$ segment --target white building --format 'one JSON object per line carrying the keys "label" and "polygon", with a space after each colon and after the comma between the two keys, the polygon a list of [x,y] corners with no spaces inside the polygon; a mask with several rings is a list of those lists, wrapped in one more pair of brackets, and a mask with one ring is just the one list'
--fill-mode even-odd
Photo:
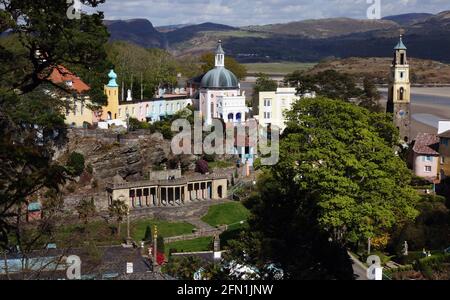
{"label": "white building", "polygon": [[215,58],[215,68],[206,73],[201,80],[199,100],[199,109],[207,125],[211,125],[214,118],[220,118],[226,123],[238,123],[245,122],[249,111],[245,99],[245,94],[241,93],[239,81],[233,73],[225,68],[225,53],[219,40]]}
{"label": "white building", "polygon": [[297,93],[296,88],[290,87],[279,87],[276,91],[264,92],[259,92],[259,111],[258,120],[260,125],[265,126],[274,126],[278,127],[282,132],[286,127],[284,113],[292,108],[293,103],[301,98],[316,98],[315,92],[307,93],[301,96],[297,96],[296,93]]}

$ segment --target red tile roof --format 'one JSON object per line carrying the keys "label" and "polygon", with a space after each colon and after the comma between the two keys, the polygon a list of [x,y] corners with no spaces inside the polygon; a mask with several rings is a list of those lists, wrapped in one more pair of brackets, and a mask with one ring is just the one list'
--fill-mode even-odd
{"label": "red tile roof", "polygon": [[[59,85],[64,84],[68,81],[72,81],[72,85],[71,89],[79,93],[82,93],[87,91],[91,88],[85,83],[77,76],[71,72],[63,66],[59,65],[59,66],[54,68],[52,72],[48,78],[52,83]],[[70,88],[69,86],[66,87]]]}
{"label": "red tile roof", "polygon": [[438,149],[439,145],[439,138],[436,134],[424,133],[419,133],[415,141],[414,148],[413,146],[413,151],[418,154],[429,155],[439,155]]}

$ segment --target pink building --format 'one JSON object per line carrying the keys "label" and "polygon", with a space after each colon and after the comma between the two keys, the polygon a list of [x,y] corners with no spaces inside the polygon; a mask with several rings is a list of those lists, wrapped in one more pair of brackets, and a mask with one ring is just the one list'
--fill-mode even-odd
{"label": "pink building", "polygon": [[419,133],[414,143],[412,154],[412,163],[414,174],[418,176],[429,180],[433,182],[438,179],[439,169],[439,138],[436,134],[424,133]]}

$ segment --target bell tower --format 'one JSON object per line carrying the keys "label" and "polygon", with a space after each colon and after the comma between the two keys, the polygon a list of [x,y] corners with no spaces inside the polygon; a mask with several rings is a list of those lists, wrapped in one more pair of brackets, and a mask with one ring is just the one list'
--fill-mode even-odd
{"label": "bell tower", "polygon": [[400,39],[394,50],[394,57],[389,78],[389,84],[387,108],[387,112],[393,114],[393,118],[395,125],[399,130],[400,134],[400,139],[405,142],[410,142],[411,138],[410,136],[411,116],[410,104],[411,96],[409,66],[407,56],[407,49],[402,40],[402,35],[400,35]]}

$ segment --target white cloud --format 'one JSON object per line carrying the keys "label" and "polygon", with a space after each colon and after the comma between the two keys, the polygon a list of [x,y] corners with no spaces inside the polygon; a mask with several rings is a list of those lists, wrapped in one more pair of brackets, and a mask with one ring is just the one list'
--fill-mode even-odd
{"label": "white cloud", "polygon": [[[100,10],[104,11],[106,19],[146,18],[156,25],[164,25],[190,23],[212,22],[236,26],[276,23],[318,18],[342,17],[365,18],[368,6],[367,0],[243,0],[121,0],[106,0],[105,4],[100,6]],[[382,16],[415,12],[428,12],[435,13],[445,10],[450,10],[450,4],[448,0],[381,0],[381,12]]]}

